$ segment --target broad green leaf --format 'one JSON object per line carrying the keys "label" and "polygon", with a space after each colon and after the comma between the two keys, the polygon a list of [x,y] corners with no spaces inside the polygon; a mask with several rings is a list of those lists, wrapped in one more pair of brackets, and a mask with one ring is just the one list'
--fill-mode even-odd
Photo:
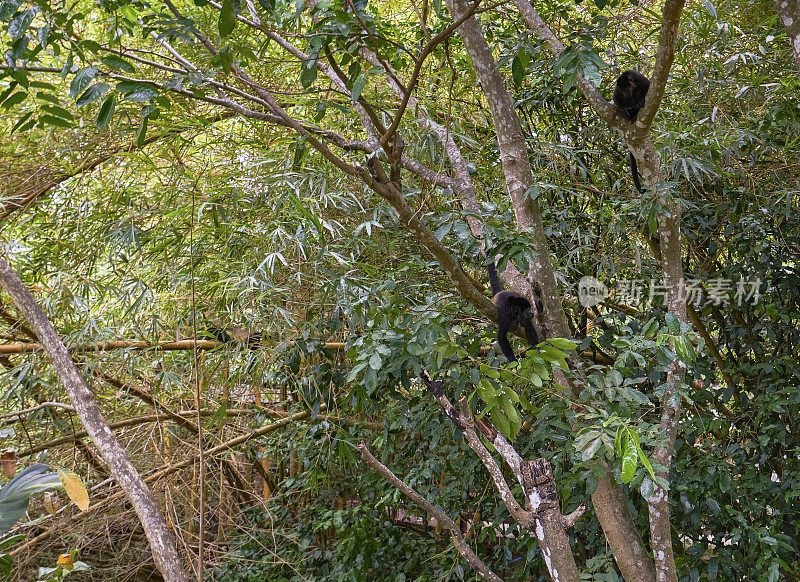
{"label": "broad green leaf", "polygon": [[116,55],[110,55],[103,58],[102,61],[105,65],[113,69],[129,73],[135,72],[135,68],[131,64],[120,57]]}
{"label": "broad green leaf", "polygon": [[113,117],[115,109],[115,103],[116,99],[114,95],[111,95],[105,99],[98,112],[96,120],[95,119],[98,130],[102,131],[106,129]]}
{"label": "broad green leaf", "polygon": [[501,408],[508,421],[508,431],[503,433],[508,439],[513,439],[518,433],[521,427],[521,420],[514,404],[508,397],[500,397],[498,400]]}
{"label": "broad green leaf", "polygon": [[127,4],[120,7],[120,11],[124,17],[132,23],[136,23],[138,18],[138,13],[135,7],[131,4]]}
{"label": "broad green leaf", "polygon": [[377,371],[377,370],[381,369],[382,365],[382,359],[380,355],[376,351],[371,357],[369,361],[370,368]]}
{"label": "broad green leaf", "polygon": [[20,92],[15,93],[6,99],[2,104],[3,107],[8,110],[12,107],[24,101],[27,97],[27,92],[23,91],[18,91]]}
{"label": "broad green leaf", "polygon": [[621,479],[623,483],[627,484],[632,480],[635,474],[638,463],[638,456],[635,444],[630,436],[628,432],[624,438]]}
{"label": "broad green leaf", "polygon": [[358,101],[361,94],[366,85],[367,80],[365,75],[362,73],[354,80],[351,93],[351,97],[353,101]]}
{"label": "broad green leaf", "polygon": [[46,24],[37,30],[37,38],[40,43],[42,48],[45,49],[47,48],[47,43],[49,39],[51,28],[49,24]]}
{"label": "broad green leaf", "polygon": [[24,35],[31,23],[38,9],[34,7],[35,8],[30,8],[14,16],[9,23],[8,28],[9,37],[14,41],[18,40]]}
{"label": "broad green leaf", "polygon": [[111,88],[107,83],[98,83],[88,88],[76,101],[76,105],[80,108],[90,104],[97,100]]}
{"label": "broad green leaf", "polygon": [[308,89],[313,84],[317,77],[318,70],[317,69],[317,59],[311,59],[313,60],[306,61],[301,64],[300,81],[304,89]]}
{"label": "broad green leaf", "polygon": [[410,341],[407,346],[407,350],[411,355],[418,356],[422,355],[426,352],[426,348],[417,342],[415,341]]}
{"label": "broad green leaf", "polygon": [[490,415],[492,422],[495,426],[503,435],[508,436],[512,433],[511,426],[508,419],[499,407],[495,407],[491,409]]}
{"label": "broad green leaf", "polygon": [[0,489],[0,535],[6,534],[16,522],[25,515],[31,495],[59,487],[61,483],[56,473],[50,472],[48,466],[36,464],[26,468]]}
{"label": "broad green leaf", "polygon": [[70,84],[70,95],[73,99],[77,99],[80,94],[88,87],[98,72],[98,67],[94,66],[90,66],[79,70],[75,75]]}
{"label": "broad green leaf", "polygon": [[482,378],[477,385],[477,389],[479,397],[485,402],[492,402],[496,398],[497,394],[492,384],[487,379]]}
{"label": "broad green leaf", "polygon": [[236,26],[236,17],[232,0],[224,0],[220,12],[218,25],[219,33],[222,38],[229,36]]}
{"label": "broad green leaf", "polygon": [[144,102],[149,101],[159,94],[157,89],[148,84],[132,81],[125,81],[117,84],[116,88],[124,97],[127,100],[138,102]]}
{"label": "broad green leaf", "polygon": [[674,315],[668,312],[665,316],[665,321],[669,330],[673,334],[679,334],[681,329],[680,320]]}
{"label": "broad green leaf", "polygon": [[55,116],[60,117],[70,122],[74,121],[74,116],[68,111],[58,106],[47,104],[41,106],[42,110]]}
{"label": "broad green leaf", "polygon": [[560,349],[568,351],[574,350],[579,344],[573,341],[566,338],[552,338],[547,341],[552,345]]}
{"label": "broad green leaf", "polygon": [[39,117],[40,121],[47,124],[59,127],[68,128],[72,127],[72,123],[69,121],[60,117],[49,115],[43,115]]}

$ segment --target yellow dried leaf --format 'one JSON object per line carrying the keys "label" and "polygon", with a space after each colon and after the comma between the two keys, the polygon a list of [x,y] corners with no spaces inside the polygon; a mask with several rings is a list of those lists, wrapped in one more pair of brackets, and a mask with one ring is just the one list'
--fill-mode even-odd
{"label": "yellow dried leaf", "polygon": [[58,475],[70,499],[83,511],[89,508],[89,497],[88,492],[80,477],[72,471],[63,469],[58,469]]}
{"label": "yellow dried leaf", "polygon": [[72,556],[70,553],[66,553],[59,555],[56,564],[67,570],[72,570],[74,567]]}

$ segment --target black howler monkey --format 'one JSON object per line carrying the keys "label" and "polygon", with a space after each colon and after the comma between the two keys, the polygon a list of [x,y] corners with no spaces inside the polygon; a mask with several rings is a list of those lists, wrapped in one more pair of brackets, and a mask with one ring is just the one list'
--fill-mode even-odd
{"label": "black howler monkey", "polygon": [[210,327],[206,332],[207,337],[223,343],[227,343],[233,341],[245,343],[249,348],[254,349],[260,346],[262,336],[262,332],[251,332],[242,328],[234,327],[222,328]]}
{"label": "black howler monkey", "polygon": [[[618,77],[613,97],[614,103],[622,117],[631,122],[635,122],[639,110],[643,108],[650,83],[649,79],[637,71],[626,70]],[[633,153],[629,152],[629,157],[632,177],[635,187],[640,194],[644,192],[641,186],[637,165]]]}
{"label": "black howler monkey", "polygon": [[517,361],[508,339],[508,332],[520,326],[524,329],[528,340],[533,347],[539,343],[539,337],[533,321],[533,312],[531,304],[525,297],[514,291],[504,290],[493,261],[489,261],[487,267],[493,296],[492,301],[498,311],[498,343],[503,353],[510,362]]}

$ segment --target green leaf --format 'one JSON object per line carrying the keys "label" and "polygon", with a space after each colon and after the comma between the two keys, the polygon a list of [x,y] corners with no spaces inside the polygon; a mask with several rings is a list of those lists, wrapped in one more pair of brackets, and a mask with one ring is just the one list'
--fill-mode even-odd
{"label": "green leaf", "polygon": [[60,117],[49,115],[43,115],[39,117],[40,121],[47,124],[59,127],[68,128],[72,127],[72,123],[69,121]]}
{"label": "green leaf", "polygon": [[222,38],[229,36],[236,26],[236,19],[232,0],[224,0],[221,8],[218,25],[219,33]]}
{"label": "green leaf", "polygon": [[362,73],[354,80],[351,93],[351,97],[353,101],[358,101],[361,94],[366,85],[367,80],[365,75]]}
{"label": "green leaf", "polygon": [[148,118],[144,117],[137,132],[136,139],[135,143],[137,148],[141,149],[143,147],[146,135],[148,123]]}
{"label": "green leaf", "polygon": [[116,55],[109,55],[102,59],[102,62],[107,66],[115,70],[124,71],[122,72],[131,73],[135,72],[135,68],[131,64],[120,57]]}
{"label": "green leaf", "polygon": [[18,9],[22,4],[24,0],[7,0],[0,5],[0,21],[7,21],[16,13]]}
{"label": "green leaf", "polygon": [[482,401],[487,403],[492,402],[496,399],[497,394],[493,386],[489,381],[483,378],[479,382],[477,386],[478,394]]}
{"label": "green leaf", "polygon": [[524,80],[525,74],[525,67],[519,54],[517,54],[512,61],[512,78],[514,83],[517,88],[520,88]]}
{"label": "green leaf", "polygon": [[674,315],[668,312],[665,316],[665,320],[670,333],[675,334],[679,334],[681,330],[680,320]]}
{"label": "green leaf", "polygon": [[104,131],[108,126],[113,117],[115,109],[115,103],[116,99],[114,95],[111,95],[105,99],[99,110],[95,121],[99,131]]}
{"label": "green leaf", "polygon": [[138,19],[138,13],[135,7],[131,4],[127,4],[120,7],[120,11],[125,19],[129,20],[132,23],[136,23]]}
{"label": "green leaf", "polygon": [[418,356],[422,355],[426,352],[426,348],[422,345],[415,341],[410,341],[407,346],[407,350],[411,355]]}
{"label": "green leaf", "polygon": [[60,117],[71,122],[74,121],[74,116],[67,110],[55,105],[44,104],[41,107],[42,110],[53,115]]}
{"label": "green leaf", "polygon": [[376,371],[382,367],[382,359],[380,355],[376,351],[371,357],[369,361],[369,367]]}
{"label": "green leaf", "polygon": [[80,94],[88,87],[96,75],[99,67],[91,66],[78,70],[70,84],[70,95],[73,99],[77,99]]}
{"label": "green leaf", "polygon": [[[33,112],[28,112],[28,113],[22,116],[16,123],[13,127],[10,132],[10,134],[12,134],[24,124],[33,114]],[[35,120],[34,122],[31,123],[35,123]]]}
{"label": "green leaf", "polygon": [[635,475],[636,469],[638,465],[638,456],[636,448],[630,433],[627,433],[624,439],[622,465],[622,472],[621,477],[622,483],[626,484],[630,482]]}
{"label": "green leaf", "polygon": [[564,338],[552,338],[547,341],[552,345],[560,349],[568,351],[574,350],[580,343]]}
{"label": "green leaf", "polygon": [[635,439],[635,444],[638,456],[643,465],[647,470],[650,476],[654,479],[656,478],[652,465],[649,459],[642,448],[637,434],[634,433]]}
{"label": "green leaf", "polygon": [[505,397],[499,397],[499,404],[504,414],[508,421],[508,430],[503,432],[504,435],[510,439],[513,439],[518,433],[521,427],[521,420],[516,408],[511,400]]}
{"label": "green leaf", "polygon": [[24,101],[27,97],[28,93],[24,91],[20,91],[15,93],[6,99],[1,105],[7,110],[16,105]]}
{"label": "green leaf", "polygon": [[19,84],[15,81],[11,81],[6,89],[0,93],[0,103],[2,103],[16,88]]}
{"label": "green leaf", "polygon": [[496,407],[491,409],[491,414],[490,412],[491,419],[496,428],[504,435],[506,436],[510,435],[512,431],[511,426],[508,419],[500,408]]}
{"label": "green leaf", "polygon": [[111,88],[107,83],[98,83],[88,88],[77,100],[76,103],[77,107],[80,108],[90,104],[97,100]]}
{"label": "green leaf", "polygon": [[117,84],[116,88],[125,98],[127,100],[138,102],[144,102],[149,101],[159,94],[158,90],[150,85],[144,83],[133,81],[125,81]]}
{"label": "green leaf", "polygon": [[49,24],[46,24],[37,30],[37,38],[40,43],[42,48],[45,49],[47,48],[47,43],[49,39],[51,28]]}
{"label": "green leaf", "polygon": [[10,38],[14,41],[18,40],[25,34],[38,10],[37,8],[33,7],[18,14],[12,18],[8,26],[8,33]]}
{"label": "green leaf", "polygon": [[17,521],[24,516],[27,510],[30,497],[34,494],[59,487],[61,482],[57,474],[49,471],[49,467],[37,464],[24,469],[3,487],[0,491],[0,535],[5,535]]}
{"label": "green leaf", "polygon": [[311,59],[301,64],[300,82],[304,89],[308,89],[313,84],[317,77],[318,72],[317,67],[317,59]]}
{"label": "green leaf", "polygon": [[7,58],[13,61],[17,60],[22,58],[28,48],[30,43],[30,39],[27,35],[23,35],[23,36],[14,42],[10,51],[6,53]]}

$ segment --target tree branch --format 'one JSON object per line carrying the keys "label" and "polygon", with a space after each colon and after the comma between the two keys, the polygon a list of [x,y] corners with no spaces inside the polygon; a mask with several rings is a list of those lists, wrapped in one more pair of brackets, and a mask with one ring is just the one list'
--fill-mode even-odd
{"label": "tree branch", "polygon": [[358,446],[363,461],[383,476],[390,484],[432,515],[448,532],[454,545],[461,555],[483,579],[495,582],[502,582],[501,578],[494,573],[470,548],[456,523],[452,519],[415,491],[383,465],[370,453],[365,444],[361,442]]}

